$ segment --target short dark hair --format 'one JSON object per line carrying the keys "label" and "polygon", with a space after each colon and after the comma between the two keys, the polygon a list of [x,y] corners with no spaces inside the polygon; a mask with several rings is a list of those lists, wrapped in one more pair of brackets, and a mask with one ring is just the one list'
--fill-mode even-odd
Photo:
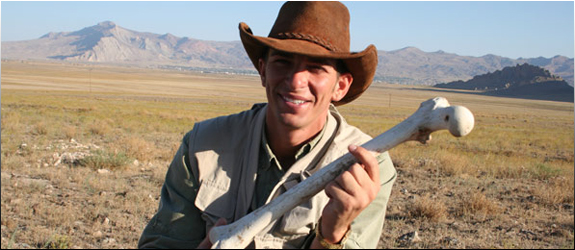
{"label": "short dark hair", "polygon": [[[349,68],[348,70],[347,66],[343,60],[339,59],[336,60],[336,65],[335,69],[339,74],[350,73]],[[267,61],[270,48],[266,46],[261,57],[264,61]]]}
{"label": "short dark hair", "polygon": [[350,73],[349,68],[348,70],[347,66],[343,60],[339,59],[338,59],[336,63],[336,70],[339,74]]}

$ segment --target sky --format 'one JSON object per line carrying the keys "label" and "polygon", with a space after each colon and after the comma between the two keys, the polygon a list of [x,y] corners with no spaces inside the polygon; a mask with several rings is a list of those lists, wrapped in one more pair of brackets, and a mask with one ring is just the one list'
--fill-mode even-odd
{"label": "sky", "polygon": [[[510,1],[464,2],[454,1],[438,2],[344,1],[351,14],[351,51],[360,51],[373,43],[378,50],[391,51],[411,46],[427,52],[443,51],[464,56],[482,56],[490,54],[512,58],[552,57],[559,55],[574,58],[574,1]],[[220,1],[164,2],[142,1],[61,1],[57,2],[43,1],[1,1],[1,41],[15,41],[36,39],[49,32],[69,32],[95,25],[103,21],[111,21],[124,28],[136,31],[160,34],[170,33],[176,36],[215,41],[239,41],[238,23],[243,21],[250,26],[255,35],[267,36],[283,2],[275,1]]]}

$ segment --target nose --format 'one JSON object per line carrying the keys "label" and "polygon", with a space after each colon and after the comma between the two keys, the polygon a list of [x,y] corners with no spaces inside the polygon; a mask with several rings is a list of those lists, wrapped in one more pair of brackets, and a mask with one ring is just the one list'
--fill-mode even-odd
{"label": "nose", "polygon": [[307,87],[308,84],[310,79],[310,72],[306,69],[300,65],[295,65],[289,76],[285,79],[287,84],[291,90],[295,90]]}

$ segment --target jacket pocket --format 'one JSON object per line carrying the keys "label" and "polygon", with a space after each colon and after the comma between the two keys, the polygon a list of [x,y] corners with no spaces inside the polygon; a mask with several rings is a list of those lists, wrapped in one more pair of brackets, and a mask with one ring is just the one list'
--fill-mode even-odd
{"label": "jacket pocket", "polygon": [[231,221],[234,211],[235,206],[234,205],[233,195],[230,193],[231,173],[227,173],[220,165],[220,155],[213,151],[203,151],[194,153],[198,163],[199,181],[200,185],[195,202],[196,207],[203,212],[202,218],[206,221],[207,226],[210,227],[220,218],[224,218],[228,221]]}

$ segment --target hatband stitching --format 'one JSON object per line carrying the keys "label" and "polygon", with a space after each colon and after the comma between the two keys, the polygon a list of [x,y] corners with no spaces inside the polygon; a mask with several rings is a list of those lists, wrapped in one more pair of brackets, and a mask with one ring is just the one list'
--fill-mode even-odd
{"label": "hatband stitching", "polygon": [[336,52],[338,51],[338,49],[330,43],[318,37],[308,34],[289,32],[290,33],[282,32],[277,35],[278,38],[283,39],[295,39],[308,41],[319,45],[331,51]]}

